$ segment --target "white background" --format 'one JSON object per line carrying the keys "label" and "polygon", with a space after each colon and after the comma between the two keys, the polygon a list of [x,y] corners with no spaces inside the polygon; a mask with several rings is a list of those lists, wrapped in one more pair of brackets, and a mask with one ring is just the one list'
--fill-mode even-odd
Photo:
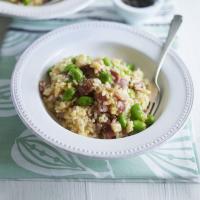
{"label": "white background", "polygon": [[[0,181],[0,200],[67,200],[67,199],[74,200],[91,200],[89,199],[102,200],[104,199],[113,200],[111,199],[120,200],[136,199],[141,200],[181,200],[200,200],[200,184],[168,183],[164,183],[160,184],[156,183],[103,183],[81,182],[57,182],[33,181],[35,182],[27,181]],[[195,88],[195,101],[192,116],[196,133],[194,138],[196,141],[200,149],[200,79],[200,7],[200,0],[175,0],[176,2],[177,13],[184,15],[184,22],[179,34],[179,53],[180,55],[186,63],[192,75]]]}

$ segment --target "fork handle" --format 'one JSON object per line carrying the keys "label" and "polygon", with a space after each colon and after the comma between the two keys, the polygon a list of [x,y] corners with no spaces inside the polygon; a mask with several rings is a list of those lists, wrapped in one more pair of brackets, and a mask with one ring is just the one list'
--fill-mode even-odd
{"label": "fork handle", "polygon": [[159,57],[158,63],[158,67],[157,67],[154,79],[155,84],[158,86],[158,76],[160,72],[160,70],[162,66],[168,51],[172,44],[175,38],[175,36],[182,22],[182,16],[180,15],[175,15],[172,20],[170,24],[170,26],[166,41],[163,46]]}

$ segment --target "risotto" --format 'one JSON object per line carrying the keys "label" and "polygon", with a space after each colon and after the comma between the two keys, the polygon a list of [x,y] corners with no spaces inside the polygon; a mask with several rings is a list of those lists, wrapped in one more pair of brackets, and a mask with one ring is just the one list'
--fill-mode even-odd
{"label": "risotto", "polygon": [[49,1],[50,0],[7,0],[10,2],[17,4],[22,3],[20,4],[29,5],[41,5]]}
{"label": "risotto", "polygon": [[142,131],[152,124],[155,120],[154,115],[147,115],[145,112],[149,103],[149,100],[151,92],[149,89],[149,81],[145,79],[142,71],[136,68],[133,64],[129,64],[119,59],[111,59],[107,57],[101,58],[94,58],[84,55],[79,55],[74,57],[69,57],[49,68],[46,79],[40,81],[39,88],[42,98],[47,110],[52,114],[59,124],[75,133],[86,136],[97,138],[111,139],[125,137]]}

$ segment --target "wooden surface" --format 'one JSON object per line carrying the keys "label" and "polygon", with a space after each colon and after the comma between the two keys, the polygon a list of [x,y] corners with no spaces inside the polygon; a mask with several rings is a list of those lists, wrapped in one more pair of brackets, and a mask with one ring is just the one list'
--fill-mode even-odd
{"label": "wooden surface", "polygon": [[[28,181],[0,181],[0,200],[67,200],[67,199],[74,200],[99,200],[107,199],[122,200],[134,199],[145,200],[200,200],[200,184],[168,183],[164,183],[160,184],[156,183],[108,183],[76,182],[46,182],[36,181],[32,182]],[[199,147],[200,147],[200,93],[200,49],[200,11],[200,0],[176,0],[177,13],[184,15],[184,22],[179,34],[179,53],[188,66],[190,71],[191,72],[195,87],[195,102],[192,115],[196,132],[194,139],[195,139]]]}
{"label": "wooden surface", "polygon": [[200,185],[196,184],[169,184],[171,183],[163,184],[157,184],[119,183],[94,183],[72,182],[13,182],[15,181],[9,182],[0,182],[0,199],[3,200],[69,200],[120,200],[136,199],[143,200],[200,200]]}

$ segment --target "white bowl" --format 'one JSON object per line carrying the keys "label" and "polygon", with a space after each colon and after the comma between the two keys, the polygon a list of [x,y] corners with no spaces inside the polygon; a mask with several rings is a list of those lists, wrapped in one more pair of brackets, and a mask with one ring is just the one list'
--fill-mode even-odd
{"label": "white bowl", "polygon": [[18,4],[14,4],[7,1],[0,1],[0,15],[5,15],[13,17],[17,17],[22,18],[39,20],[40,19],[45,19],[60,18],[65,17],[69,15],[79,11],[83,9],[93,2],[95,0],[60,0],[55,3],[51,4],[46,4],[39,6],[26,6]]}
{"label": "white bowl", "polygon": [[159,11],[163,3],[163,0],[156,0],[154,4],[150,6],[141,8],[133,7],[126,4],[121,0],[113,0],[113,2],[117,12],[129,23],[131,24],[135,24],[143,22],[156,15]]}
{"label": "white bowl", "polygon": [[134,29],[126,25],[116,23],[100,22],[92,22],[88,23],[81,23],[60,28],[43,36],[32,44],[23,54],[18,61],[14,70],[11,83],[12,99],[19,115],[23,122],[35,133],[49,143],[71,152],[83,155],[100,158],[115,158],[140,154],[165,141],[172,136],[183,126],[187,119],[191,109],[193,100],[193,88],[191,78],[185,65],[174,51],[170,51],[167,57],[159,77],[159,82],[162,93],[161,103],[156,114],[157,121],[150,127],[141,133],[128,137],[117,139],[95,139],[75,134],[59,125],[48,113],[45,108],[41,99],[38,88],[38,84],[46,72],[48,68],[65,57],[82,53],[94,56],[106,56],[122,58],[128,62],[134,63],[144,71],[146,76],[151,79],[155,68],[154,60],[157,61],[161,48],[161,42],[156,38],[146,33]]}

